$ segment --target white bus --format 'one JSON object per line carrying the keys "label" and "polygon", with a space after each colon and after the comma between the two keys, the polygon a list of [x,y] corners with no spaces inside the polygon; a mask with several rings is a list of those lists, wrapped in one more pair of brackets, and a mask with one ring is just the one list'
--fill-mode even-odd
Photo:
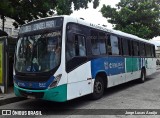
{"label": "white bus", "polygon": [[102,97],[105,89],[114,86],[133,80],[138,79],[142,82],[145,82],[146,76],[150,75],[156,71],[155,46],[146,40],[140,38],[136,36],[118,31],[108,29],[105,27],[86,22],[85,20],[78,18],[74,18],[70,16],[57,16],[55,17],[46,18],[34,21],[24,25],[20,28],[16,50],[15,54],[14,73],[14,89],[16,96],[31,98],[37,98],[45,100],[53,101],[62,102],[83,96],[89,94],[91,95],[93,99],[98,99]]}

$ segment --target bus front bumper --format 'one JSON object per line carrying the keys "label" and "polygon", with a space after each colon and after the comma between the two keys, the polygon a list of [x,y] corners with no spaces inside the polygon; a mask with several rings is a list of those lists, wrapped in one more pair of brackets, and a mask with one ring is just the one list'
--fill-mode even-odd
{"label": "bus front bumper", "polygon": [[16,96],[20,97],[24,97],[38,99],[48,100],[50,101],[63,102],[67,101],[67,84],[63,84],[65,85],[61,85],[54,88],[43,90],[33,90],[21,88],[16,85],[14,85],[14,92]]}

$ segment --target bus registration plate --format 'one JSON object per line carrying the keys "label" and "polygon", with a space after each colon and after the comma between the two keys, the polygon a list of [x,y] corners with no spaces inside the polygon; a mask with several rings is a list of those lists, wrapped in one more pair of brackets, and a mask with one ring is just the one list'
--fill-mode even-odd
{"label": "bus registration plate", "polygon": [[35,96],[29,96],[31,95],[27,96],[27,98],[34,99],[35,99]]}

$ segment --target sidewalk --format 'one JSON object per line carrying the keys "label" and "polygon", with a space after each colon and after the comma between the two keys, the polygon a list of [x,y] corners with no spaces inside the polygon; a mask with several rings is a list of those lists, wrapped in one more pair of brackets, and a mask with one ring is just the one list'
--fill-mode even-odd
{"label": "sidewalk", "polygon": [[26,98],[18,97],[16,97],[13,90],[13,86],[8,88],[8,92],[4,94],[2,93],[0,93],[0,106],[11,103],[20,101],[25,100],[26,100]]}

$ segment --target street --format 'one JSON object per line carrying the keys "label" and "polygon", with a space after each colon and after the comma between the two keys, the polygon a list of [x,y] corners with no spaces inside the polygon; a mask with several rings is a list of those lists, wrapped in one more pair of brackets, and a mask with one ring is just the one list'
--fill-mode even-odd
{"label": "street", "polygon": [[[46,118],[55,117],[67,118],[70,117],[88,117],[90,116],[95,117],[99,117],[91,114],[93,113],[89,112],[87,114],[87,109],[96,109],[95,112],[98,112],[98,109],[127,109],[125,110],[134,109],[160,109],[160,72],[155,73],[155,74],[148,78],[146,82],[141,84],[136,81],[129,82],[106,90],[104,95],[101,99],[93,101],[94,100],[90,100],[88,96],[86,96],[63,103],[50,102],[50,101],[35,100],[29,99],[22,101],[9,104],[0,106],[0,109],[13,109],[28,110],[28,109],[32,110],[36,110],[38,109],[42,111],[42,116],[33,116],[36,117],[44,117],[43,114],[48,114],[50,115],[45,115]],[[133,117],[140,118],[144,117],[144,118],[148,117],[148,118],[152,115],[127,115],[123,114],[125,115],[108,115],[109,118]],[[100,117],[107,117],[104,115],[100,114],[99,118]],[[152,116],[157,118],[160,117],[159,115]],[[83,109],[78,111],[74,109]],[[7,116],[2,116],[5,117],[9,117]],[[94,111],[93,114],[95,114]],[[54,110],[57,109],[59,110]]]}

